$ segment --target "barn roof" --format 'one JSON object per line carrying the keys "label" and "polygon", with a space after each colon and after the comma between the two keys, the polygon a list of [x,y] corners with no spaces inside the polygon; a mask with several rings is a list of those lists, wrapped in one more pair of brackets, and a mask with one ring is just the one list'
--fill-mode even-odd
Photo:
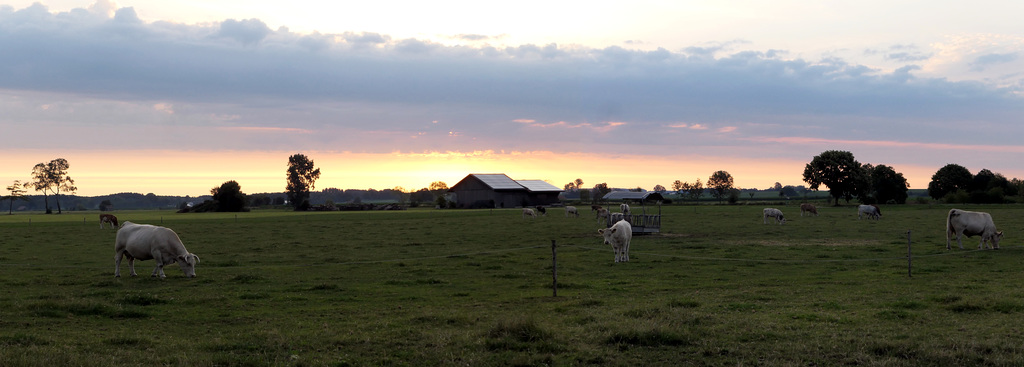
{"label": "barn roof", "polygon": [[[561,192],[563,190],[542,180],[514,180],[503,174],[471,174],[459,182],[461,183],[472,176],[494,190],[525,190],[531,192]],[[460,186],[457,183],[450,191],[454,190],[455,186]]]}
{"label": "barn roof", "polygon": [[611,191],[602,198],[605,200],[626,200],[649,201],[657,200],[658,201],[664,200],[663,196],[657,192],[645,192],[623,191]]}

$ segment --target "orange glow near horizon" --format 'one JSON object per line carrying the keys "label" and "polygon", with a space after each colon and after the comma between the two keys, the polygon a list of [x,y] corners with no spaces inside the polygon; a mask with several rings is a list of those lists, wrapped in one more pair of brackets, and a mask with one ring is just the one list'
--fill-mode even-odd
{"label": "orange glow near horizon", "polygon": [[[733,176],[737,187],[765,189],[778,182],[784,185],[803,185],[802,170],[806,162],[791,160],[710,157],[693,155],[673,156],[608,155],[588,153],[559,154],[545,151],[524,152],[490,151],[403,153],[364,153],[315,151],[301,153],[312,159],[322,174],[315,184],[315,191],[327,188],[384,190],[401,186],[406,191],[415,191],[429,186],[431,182],[441,181],[452,187],[469,173],[503,173],[514,179],[542,179],[560,188],[579,177],[587,188],[605,182],[611,187],[651,189],[660,184],[670,189],[675,180],[691,182],[699,178],[703,183],[716,170],[725,170]],[[28,181],[34,164],[60,157],[68,160],[71,165],[69,173],[78,187],[77,196],[97,196],[125,192],[181,196],[208,195],[211,189],[229,180],[238,181],[244,193],[284,192],[287,158],[296,152],[270,151],[188,151],[137,150],[133,151],[68,151],[61,153],[46,151],[20,151],[7,153],[0,175],[5,187],[15,180]],[[897,166],[896,170],[903,173],[913,188],[924,188],[937,167]]]}

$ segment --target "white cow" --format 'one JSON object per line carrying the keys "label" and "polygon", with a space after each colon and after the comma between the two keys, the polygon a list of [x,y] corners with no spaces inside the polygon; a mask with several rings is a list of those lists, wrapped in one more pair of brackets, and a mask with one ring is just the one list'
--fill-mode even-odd
{"label": "white cow", "polygon": [[603,235],[605,245],[611,245],[615,254],[615,262],[629,262],[629,248],[632,235],[632,228],[628,221],[619,221],[609,228],[597,230]]}
{"label": "white cow", "polygon": [[951,209],[948,213],[946,223],[947,250],[951,249],[950,242],[950,236],[955,236],[961,249],[964,249],[962,242],[962,236],[970,237],[976,235],[981,235],[981,240],[978,249],[983,249],[986,241],[989,241],[989,248],[999,249],[998,241],[1002,239],[1003,235],[1003,231],[997,231],[990,214],[985,212],[976,212],[957,209]]}
{"label": "white cow", "polygon": [[870,219],[874,219],[878,220],[882,215],[880,211],[880,208],[875,205],[858,205],[858,219],[862,219],[862,215],[866,215]]}
{"label": "white cow", "polygon": [[800,205],[801,212],[801,216],[803,217],[805,212],[809,215],[813,214],[814,216],[818,216],[818,213],[815,205],[807,203],[804,203]]}
{"label": "white cow", "polygon": [[628,204],[622,203],[624,204],[620,204],[620,211],[625,215],[629,215],[630,213],[630,208]]}
{"label": "white cow", "polygon": [[565,216],[569,218],[570,214],[573,215],[578,218],[579,217],[579,213],[576,207],[574,206],[566,206],[565,209]]}
{"label": "white cow", "polygon": [[178,236],[170,229],[153,225],[137,224],[125,221],[117,232],[115,244],[115,277],[120,277],[120,264],[122,256],[127,257],[131,276],[137,276],[134,267],[134,261],[154,259],[157,265],[151,276],[165,278],[163,266],[177,262],[186,276],[190,278],[195,277],[195,266],[200,261],[198,256],[187,251]]}
{"label": "white cow", "polygon": [[774,208],[763,208],[763,223],[768,225],[768,218],[773,218],[776,223],[781,224],[785,224],[786,220],[781,210]]}
{"label": "white cow", "polygon": [[599,222],[602,218],[607,218],[609,215],[609,211],[605,208],[600,208],[598,209],[597,210],[596,218]]}
{"label": "white cow", "polygon": [[532,218],[536,218],[537,216],[534,210],[530,208],[523,208],[522,211],[522,215],[524,219],[528,216]]}

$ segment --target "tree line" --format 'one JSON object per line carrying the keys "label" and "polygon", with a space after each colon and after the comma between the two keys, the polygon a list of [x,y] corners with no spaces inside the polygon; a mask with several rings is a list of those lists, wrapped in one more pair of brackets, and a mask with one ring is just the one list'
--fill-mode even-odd
{"label": "tree line", "polygon": [[[25,201],[30,209],[37,209],[32,196],[26,195],[29,189],[42,192],[43,208],[47,214],[51,214],[50,197],[54,199],[58,214],[62,213],[61,195],[72,197],[74,210],[83,210],[97,207],[101,210],[148,208],[166,208],[176,205],[181,212],[246,211],[249,207],[289,205],[295,210],[308,210],[315,207],[310,203],[321,202],[329,206],[345,202],[359,203],[364,200],[397,202],[403,205],[417,206],[429,203],[442,208],[450,206],[445,194],[449,187],[442,181],[432,182],[429,187],[410,192],[400,187],[381,190],[345,190],[330,188],[314,193],[315,182],[320,176],[320,171],[308,156],[293,153],[287,161],[285,192],[246,195],[237,181],[231,180],[211,189],[209,196],[195,197],[158,196],[151,194],[122,193],[89,199],[72,196],[78,190],[69,174],[70,164],[64,157],[36,164],[32,169],[30,181],[15,180],[6,190],[10,193],[0,198],[0,202],[8,201],[8,212],[12,214],[15,201]],[[816,156],[804,167],[803,178],[814,192],[826,186],[835,205],[844,200],[848,203],[855,198],[861,203],[869,204],[880,203],[904,204],[908,197],[909,185],[901,173],[884,164],[861,164],[849,151],[829,150]],[[959,164],[947,164],[932,176],[926,191],[931,198],[948,203],[1001,203],[1024,202],[1024,180],[1008,178],[985,168],[974,174]],[[720,201],[727,199],[731,203],[738,201],[741,189],[734,187],[734,178],[725,170],[714,171],[704,183],[698,178],[694,182],[674,181],[671,189],[688,200],[699,200],[706,193]],[[605,183],[596,184],[590,189],[583,189],[584,181],[579,178],[564,185],[565,191],[579,193],[579,200],[596,202],[613,190]],[[783,186],[777,181],[773,188],[786,197],[797,196],[804,186]],[[666,192],[666,188],[660,184],[654,186],[653,191]]]}

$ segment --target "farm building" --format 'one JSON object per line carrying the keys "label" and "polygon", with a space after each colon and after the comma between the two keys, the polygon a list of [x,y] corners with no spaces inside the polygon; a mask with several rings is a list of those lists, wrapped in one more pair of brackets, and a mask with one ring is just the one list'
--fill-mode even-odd
{"label": "farm building", "polygon": [[[610,228],[617,220],[627,220],[632,226],[633,232],[641,234],[654,233],[659,233],[661,225],[661,203],[665,198],[658,192],[613,191],[604,196],[602,200],[609,201],[620,201],[632,205],[631,214],[624,216],[608,216],[606,225]],[[646,204],[652,202],[656,204],[658,213],[654,215],[653,210],[649,215]]]}
{"label": "farm building", "polygon": [[503,174],[470,174],[449,189],[451,200],[455,202],[457,208],[506,208],[545,205],[549,205],[559,202],[558,196],[563,190],[542,180],[514,180]]}

